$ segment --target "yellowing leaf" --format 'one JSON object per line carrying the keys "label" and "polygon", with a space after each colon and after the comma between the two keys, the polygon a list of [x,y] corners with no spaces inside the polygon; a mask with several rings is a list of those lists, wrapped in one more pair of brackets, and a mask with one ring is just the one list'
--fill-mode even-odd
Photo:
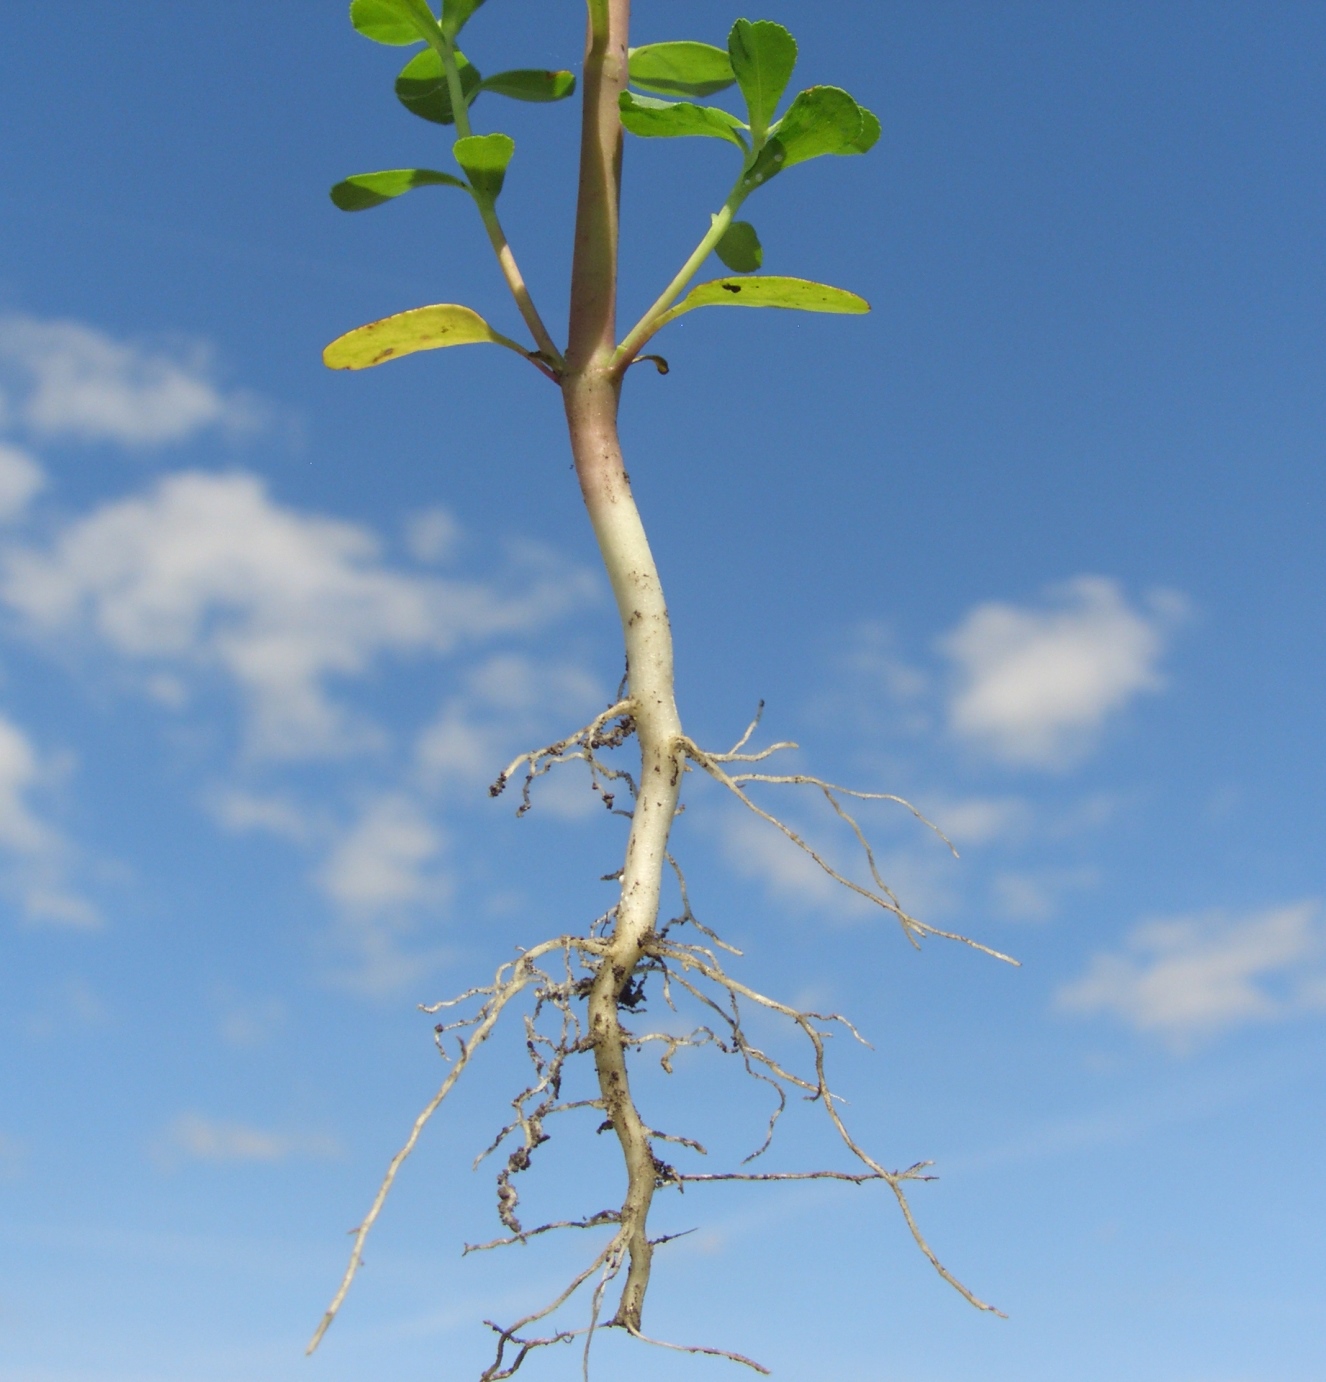
{"label": "yellowing leaf", "polygon": [[364,369],[419,351],[475,343],[492,343],[506,346],[525,357],[528,353],[513,341],[497,332],[479,315],[467,307],[453,304],[438,304],[408,310],[359,327],[337,338],[323,352],[324,364],[333,369]]}

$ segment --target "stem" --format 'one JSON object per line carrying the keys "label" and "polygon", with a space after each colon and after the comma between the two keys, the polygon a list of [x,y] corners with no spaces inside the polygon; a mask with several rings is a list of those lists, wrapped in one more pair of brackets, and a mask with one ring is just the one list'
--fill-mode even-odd
{"label": "stem", "polygon": [[613,366],[622,136],[617,99],[626,82],[630,0],[590,0],[584,75],[582,140],[566,372],[562,384],[571,445],[582,493],[616,601],[626,646],[630,704],[641,751],[641,771],[627,847],[614,929],[588,999],[589,1030],[604,1108],[621,1145],[629,1181],[621,1212],[621,1237],[630,1258],[627,1278],[613,1323],[638,1331],[650,1270],[651,1251],[646,1224],[657,1175],[649,1131],[637,1112],[630,1089],[617,1001],[654,935],[669,834],[676,810],[684,765],[684,737],[675,704],[672,635],[661,583],[625,469],[617,426],[620,374]]}
{"label": "stem", "polygon": [[[556,371],[564,365],[563,357],[548,332],[536,308],[502,227],[492,200],[476,193],[474,198],[506,283],[525,322],[540,350]],[[434,44],[443,64],[458,138],[469,138],[472,134],[467,102],[460,79],[454,46],[448,43]]]}
{"label": "stem", "polygon": [[616,349],[613,358],[614,366],[625,367],[634,359],[643,345],[656,333],[659,320],[673,304],[729,228],[734,216],[750,191],[744,172],[720,212],[713,216],[711,227],[668,286]]}

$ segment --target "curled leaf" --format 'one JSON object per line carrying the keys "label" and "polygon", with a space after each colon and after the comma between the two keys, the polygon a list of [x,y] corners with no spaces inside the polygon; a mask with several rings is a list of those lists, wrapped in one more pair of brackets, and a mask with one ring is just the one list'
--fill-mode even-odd
{"label": "curled leaf", "polygon": [[753,225],[744,221],[733,221],[715,246],[715,253],[725,266],[737,273],[753,273],[762,266],[762,247]]}
{"label": "curled leaf", "polygon": [[637,95],[628,91],[621,94],[619,104],[622,124],[629,132],[644,137],[706,136],[728,140],[744,150],[747,146],[738,132],[746,127],[734,116],[720,108],[705,107],[685,102],[675,103]]}
{"label": "curled leaf", "polygon": [[480,196],[494,201],[502,190],[506,170],[514,154],[515,142],[508,135],[498,133],[471,136],[457,140],[453,147],[454,156],[469,178],[471,187]]}
{"label": "curled leaf", "polygon": [[528,354],[514,342],[492,329],[485,320],[471,309],[456,304],[439,304],[408,310],[362,326],[340,336],[323,350],[323,361],[329,368],[354,370],[368,368],[392,359],[419,351],[473,343],[492,343],[507,346],[523,356]]}
{"label": "curled leaf", "polygon": [[704,97],[730,87],[736,80],[728,53],[712,45],[693,41],[679,41],[650,44],[630,50],[628,61],[629,80],[635,87],[662,95]]}
{"label": "curled leaf", "polygon": [[340,209],[349,212],[372,208],[415,188],[428,185],[446,185],[469,190],[464,182],[450,174],[429,169],[414,168],[389,170],[354,175],[337,183],[330,190],[331,201]]}
{"label": "curled leaf", "polygon": [[866,300],[849,291],[823,284],[791,277],[769,276],[718,279],[698,285],[658,320],[659,327],[696,308],[710,306],[768,307],[824,313],[861,314],[871,310]]}
{"label": "curled leaf", "polygon": [[[406,108],[419,117],[443,125],[453,125],[455,120],[450,91],[441,57],[437,51],[430,47],[415,55],[405,66],[396,79],[395,90],[397,97]],[[471,104],[482,84],[481,74],[458,49],[454,53],[463,94]]]}
{"label": "curled leaf", "polygon": [[573,94],[576,84],[575,75],[569,71],[561,70],[516,69],[495,74],[479,82],[478,89],[528,102],[551,102],[561,100]]}
{"label": "curled leaf", "polygon": [[351,23],[360,34],[376,42],[393,46],[401,46],[424,41],[432,34],[440,33],[438,23],[426,0],[352,0],[350,11]]}

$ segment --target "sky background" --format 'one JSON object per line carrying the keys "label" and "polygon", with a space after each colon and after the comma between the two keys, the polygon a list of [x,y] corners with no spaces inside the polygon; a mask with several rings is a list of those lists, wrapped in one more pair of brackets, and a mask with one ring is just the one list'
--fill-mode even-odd
{"label": "sky background", "polygon": [[[865,295],[868,318],[703,312],[658,338],[672,374],[634,373],[622,412],[628,463],[671,602],[683,718],[699,743],[727,747],[763,697],[767,736],[802,744],[789,763],[913,800],[953,835],[960,861],[896,807],[863,812],[888,877],[914,913],[1018,955],[1020,970],[938,942],[915,954],[889,919],[853,906],[756,822],[695,784],[675,839],[699,917],[746,951],[741,974],[768,991],[851,1014],[875,1050],[835,1045],[836,1080],[859,1138],[891,1167],[933,1157],[941,1180],[914,1195],[920,1223],[949,1266],[1010,1319],[976,1314],[923,1263],[886,1196],[842,1186],[740,1187],[659,1197],[659,1230],[698,1230],[660,1251],[647,1323],[655,1334],[753,1353],[781,1378],[871,1382],[1306,1382],[1326,1374],[1321,1236],[1326,926],[1322,910],[1323,453],[1326,9],[1309,3],[943,3],[769,7],[802,43],[795,84],[840,83],[883,119],[874,152],[793,169],[748,204],[770,271],[824,279]],[[575,777],[549,784],[526,819],[484,789],[510,755],[587,721],[617,686],[620,638],[575,487],[555,390],[505,351],[428,353],[353,377],[322,368],[320,347],[356,324],[424,302],[463,301],[518,334],[476,216],[446,188],[346,217],[325,190],[349,172],[450,162],[443,132],[400,109],[390,85],[404,55],[358,38],[338,1],[94,4],[7,7],[0,63],[0,1031],[0,1380],[15,1382],[269,1382],[477,1376],[490,1355],[482,1320],[538,1305],[586,1255],[584,1238],[461,1260],[460,1245],[499,1233],[489,1171],[469,1172],[522,1081],[519,1027],[490,1043],[401,1175],[344,1312],[311,1362],[301,1356],[386,1162],[443,1072],[420,1004],[482,982],[517,946],[585,925],[608,905],[623,832]],[[734,151],[712,140],[628,141],[621,316],[632,321],[690,250],[729,187]],[[577,106],[525,107],[485,95],[474,121],[517,138],[503,218],[547,320],[565,321]],[[641,1071],[643,1103],[729,1166],[761,1139],[768,1098],[699,1052],[670,1078]],[[575,0],[491,0],[466,35],[479,67],[579,66],[583,17]],[[560,1131],[522,1187],[529,1218],[593,1212],[619,1196],[611,1150],[587,1123]],[[723,40],[734,13],[697,0],[639,0],[633,38]],[[729,1365],[601,1340],[599,1376],[727,1376]],[[770,1169],[843,1164],[813,1107],[793,1105]],[[786,798],[784,813],[846,864],[846,841],[812,799]],[[579,1375],[570,1352],[536,1357],[522,1377]]]}

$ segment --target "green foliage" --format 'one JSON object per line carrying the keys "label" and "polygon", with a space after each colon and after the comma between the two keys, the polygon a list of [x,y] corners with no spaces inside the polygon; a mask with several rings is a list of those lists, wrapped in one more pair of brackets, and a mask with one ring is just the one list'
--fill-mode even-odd
{"label": "green foliage", "polygon": [[736,79],[728,53],[712,45],[691,40],[651,44],[629,50],[629,82],[640,89],[662,95],[701,97],[712,95],[733,85]]}
{"label": "green foliage", "polygon": [[467,175],[475,194],[490,202],[495,201],[502,190],[506,170],[514,154],[515,142],[508,136],[500,132],[457,139],[453,147],[454,156]]}
{"label": "green foliage", "polygon": [[524,354],[516,344],[493,330],[486,321],[471,309],[456,304],[439,304],[408,310],[362,326],[340,336],[324,349],[323,361],[329,368],[351,370],[368,368],[402,356],[420,351],[473,343],[493,343],[507,346]]}
{"label": "green foliage", "polygon": [[781,121],[774,126],[767,141],[751,165],[744,182],[752,189],[788,167],[824,155],[851,155],[866,152],[878,140],[881,128],[878,118],[839,88],[823,86],[810,88],[798,94]]}
{"label": "green foliage", "polygon": [[[402,104],[415,115],[437,124],[454,125],[455,115],[441,55],[431,47],[417,54],[405,65],[395,81],[395,92]],[[482,84],[481,74],[458,49],[454,51],[463,94],[471,104]]]}
{"label": "green foliage", "polygon": [[[865,110],[845,91],[832,86],[816,86],[799,93],[775,129],[774,136],[784,152],[783,167],[824,155],[846,155],[863,152],[878,138],[879,121]],[[867,115],[872,124],[866,128]]]}
{"label": "green foliage", "polygon": [[[727,49],[691,40],[648,44],[629,51],[630,90],[619,96],[620,121],[627,131],[644,138],[704,137],[723,140],[742,151],[742,168],[725,208],[664,293],[618,347],[615,358],[628,361],[657,330],[687,312],[703,306],[743,306],[839,313],[868,312],[864,300],[844,290],[791,277],[757,276],[765,258],[759,236],[751,222],[731,219],[750,193],[786,168],[825,155],[848,155],[866,152],[880,138],[880,121],[839,87],[815,86],[797,93],[779,120],[775,118],[796,66],[798,46],[786,27],[770,21],[738,19],[730,30]],[[577,83],[573,72],[515,68],[486,77],[455,46],[456,36],[485,0],[442,0],[440,20],[426,0],[352,0],[351,19],[357,30],[377,42],[398,45],[425,43],[397,75],[396,95],[409,112],[443,127],[457,124],[446,66],[454,60],[460,91],[468,107],[485,91],[525,102],[552,103],[572,95]],[[334,204],[345,211],[367,210],[423,185],[465,187],[478,202],[491,235],[502,236],[495,210],[516,145],[507,134],[491,133],[456,139],[453,152],[468,181],[430,169],[396,169],[353,175],[330,189]],[[529,355],[466,308],[444,305],[403,313],[358,329],[328,346],[327,362],[335,368],[361,368],[412,351],[472,341],[496,341]],[[542,367],[561,362],[556,348],[517,281],[511,287],[541,350],[530,358]],[[697,101],[737,85],[742,93],[750,123],[727,111]],[[737,278],[713,280],[682,293],[711,251]]]}
{"label": "green foliage", "polygon": [[786,28],[770,21],[748,21],[740,18],[732,27],[729,37],[729,53],[732,69],[746,101],[753,140],[757,147],[762,141],[797,62],[797,44]]}
{"label": "green foliage", "polygon": [[715,253],[726,267],[738,273],[753,273],[763,265],[763,250],[755,228],[747,221],[733,221],[715,246]]}
{"label": "green foliage", "polygon": [[460,30],[478,8],[483,4],[485,0],[443,0],[441,26],[447,37],[453,41]]}
{"label": "green foliage", "polygon": [[574,74],[565,70],[516,69],[499,73],[480,81],[478,90],[500,95],[527,102],[552,102],[561,100],[573,94],[576,84]]}
{"label": "green foliage", "polygon": [[768,276],[718,279],[698,285],[658,320],[663,325],[696,308],[708,306],[766,307],[836,314],[863,314],[871,309],[863,298],[846,290],[793,277]]}
{"label": "green foliage", "polygon": [[417,187],[431,185],[447,185],[470,191],[464,182],[450,174],[429,169],[413,168],[389,170],[354,175],[334,185],[330,191],[331,200],[341,210],[351,212],[375,207]]}
{"label": "green foliage", "polygon": [[628,92],[621,93],[619,104],[623,126],[632,133],[645,137],[708,136],[727,140],[735,144],[745,152],[747,146],[738,131],[746,128],[734,115],[715,107],[705,107],[686,102],[670,102]]}
{"label": "green foliage", "polygon": [[393,46],[401,46],[425,41],[432,35],[440,35],[439,25],[426,0],[352,0],[350,11],[351,23],[358,32],[376,42]]}

